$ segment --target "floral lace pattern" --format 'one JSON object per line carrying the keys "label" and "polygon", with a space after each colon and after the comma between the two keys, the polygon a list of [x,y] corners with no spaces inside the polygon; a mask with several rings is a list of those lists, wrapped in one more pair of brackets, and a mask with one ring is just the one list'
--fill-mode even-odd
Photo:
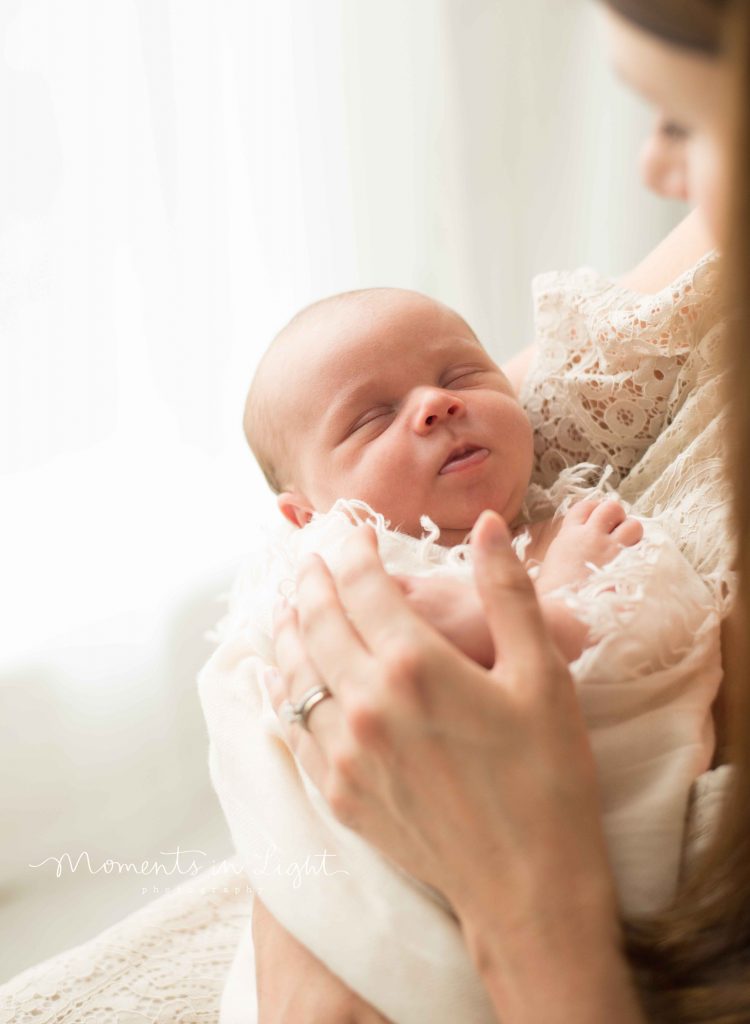
{"label": "floral lace pattern", "polygon": [[[722,346],[725,330],[725,315],[719,287],[719,257],[711,253],[659,294],[650,296],[627,290],[589,270],[541,275],[534,282],[538,353],[520,396],[534,427],[535,453],[532,481],[538,492],[549,492],[561,476],[585,463],[591,466],[590,483],[608,466],[608,481],[636,513],[660,518],[687,557],[701,574],[725,573],[731,564],[730,489],[724,470],[725,402],[723,392]],[[549,508],[537,501],[533,517],[549,513]]]}
{"label": "floral lace pattern", "polygon": [[146,905],[86,943],[24,971],[0,989],[0,1024],[135,1024],[216,1024],[225,979],[250,911],[251,899],[245,878],[233,860],[218,875],[215,867]]}
{"label": "floral lace pattern", "polygon": [[571,274],[557,273],[542,274],[534,280],[535,320],[539,356],[528,377],[521,396],[535,429],[535,482],[548,487],[564,468],[586,462],[612,466],[616,475],[613,482],[617,487],[678,411],[700,374],[694,358],[701,341],[716,332],[720,314],[717,281],[717,258],[709,256],[658,296],[646,296],[627,290],[585,268]]}

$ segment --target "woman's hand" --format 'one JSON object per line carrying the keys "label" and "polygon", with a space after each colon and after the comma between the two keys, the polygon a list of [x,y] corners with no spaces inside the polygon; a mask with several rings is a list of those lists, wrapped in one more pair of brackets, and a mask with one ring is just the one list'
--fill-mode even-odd
{"label": "woman's hand", "polygon": [[[479,665],[490,669],[495,663],[494,643],[487,621],[484,607],[475,586],[469,583],[445,578],[399,576],[395,577],[412,608],[443,637]],[[536,586],[537,596],[547,632],[567,663],[575,662],[589,642],[589,630],[562,601],[548,597]]]}
{"label": "woman's hand", "polygon": [[484,513],[472,535],[476,580],[497,654],[494,668],[486,672],[441,637],[411,609],[400,587],[381,567],[372,531],[362,527],[349,542],[344,566],[334,580],[319,558],[311,558],[298,580],[298,611],[286,607],[276,619],[276,652],[281,673],[272,691],[276,707],[323,681],[335,696],[318,704],[309,718],[310,733],[296,724],[286,727],[290,743],[339,818],[417,877],[441,890],[456,910],[470,949],[505,1024],[518,1021],[598,1021],[606,1010],[611,1022],[638,1020],[619,947],[616,901],[601,828],[599,798],[590,748],[568,670],[547,634],[531,582],[512,551],[507,529],[495,513]]}
{"label": "woman's hand", "polygon": [[436,887],[458,906],[496,881],[497,864],[503,865],[504,884],[516,894],[530,885],[528,855],[548,857],[553,839],[555,864],[568,854],[571,870],[609,881],[599,820],[599,805],[591,753],[568,671],[546,632],[531,582],[512,551],[500,517],[484,514],[473,535],[477,585],[498,656],[491,672],[476,665],[438,634],[413,611],[397,583],[382,570],[372,532],[363,527],[349,543],[346,564],[335,582],[320,559],[312,558],[298,580],[298,612],[288,608],[276,620],[276,654],[284,682],[273,693],[276,706],[285,698],[295,699],[318,682],[326,682],[336,698],[319,703],[309,719],[311,733],[294,724],[287,727],[288,739],[340,818],[421,879]]}
{"label": "woman's hand", "polygon": [[281,926],[256,896],[253,902],[253,935],[258,1005],[258,1024],[387,1024],[387,1019],[353,992]]}
{"label": "woman's hand", "polygon": [[395,578],[413,609],[439,633],[475,662],[486,667],[492,667],[495,659],[492,639],[487,623],[483,606],[476,588],[473,584],[451,578],[433,577],[400,576]]}

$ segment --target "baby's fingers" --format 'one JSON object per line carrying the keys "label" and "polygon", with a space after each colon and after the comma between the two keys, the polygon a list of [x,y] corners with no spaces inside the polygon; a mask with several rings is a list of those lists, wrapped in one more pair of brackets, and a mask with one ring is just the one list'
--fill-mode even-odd
{"label": "baby's fingers", "polygon": [[643,527],[640,521],[634,518],[628,517],[612,532],[612,537],[618,543],[626,547],[635,545],[643,538]]}

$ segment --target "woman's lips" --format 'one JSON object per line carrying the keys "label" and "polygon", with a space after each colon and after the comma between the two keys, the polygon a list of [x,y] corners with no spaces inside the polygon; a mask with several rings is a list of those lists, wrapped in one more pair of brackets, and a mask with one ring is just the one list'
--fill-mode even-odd
{"label": "woman's lips", "polygon": [[462,454],[451,457],[443,466],[439,471],[439,475],[443,475],[448,473],[459,472],[472,468],[482,463],[489,456],[489,450],[485,448],[474,448]]}

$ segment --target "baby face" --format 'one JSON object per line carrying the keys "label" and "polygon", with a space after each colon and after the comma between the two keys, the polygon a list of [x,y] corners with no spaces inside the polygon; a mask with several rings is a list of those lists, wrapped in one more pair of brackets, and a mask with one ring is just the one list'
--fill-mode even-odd
{"label": "baby face", "polygon": [[420,516],[427,514],[441,529],[441,542],[447,545],[461,542],[483,509],[492,508],[511,521],[517,516],[528,485],[532,466],[532,431],[508,381],[460,317],[444,306],[416,293],[384,290],[367,300],[326,307],[294,336],[278,386],[287,450],[292,453],[294,485],[278,501],[287,516],[304,523],[306,512],[327,510],[338,498],[360,498],[391,521],[391,525],[413,535],[421,535]]}

